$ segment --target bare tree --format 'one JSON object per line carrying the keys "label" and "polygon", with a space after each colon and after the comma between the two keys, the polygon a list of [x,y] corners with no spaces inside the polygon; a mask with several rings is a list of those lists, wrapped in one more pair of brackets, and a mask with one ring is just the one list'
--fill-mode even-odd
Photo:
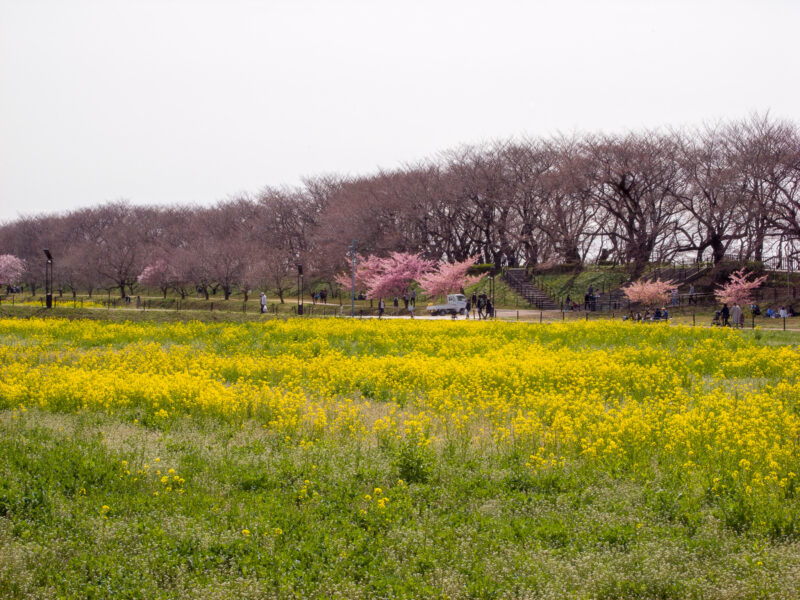
{"label": "bare tree", "polygon": [[736,152],[725,129],[719,126],[707,126],[692,135],[677,132],[673,134],[683,185],[678,187],[678,201],[685,214],[679,226],[678,252],[690,251],[695,252],[696,260],[701,261],[706,250],[711,248],[714,263],[721,261],[732,241],[741,240],[744,235],[747,214],[745,193],[739,173]]}
{"label": "bare tree", "polygon": [[637,278],[644,270],[655,248],[675,231],[677,225],[679,172],[674,157],[675,153],[674,142],[667,137],[653,133],[648,133],[637,136],[605,137],[589,140],[586,149],[593,162],[594,177],[593,198],[608,220],[608,224],[601,231],[620,242],[623,260],[631,264],[631,278]]}

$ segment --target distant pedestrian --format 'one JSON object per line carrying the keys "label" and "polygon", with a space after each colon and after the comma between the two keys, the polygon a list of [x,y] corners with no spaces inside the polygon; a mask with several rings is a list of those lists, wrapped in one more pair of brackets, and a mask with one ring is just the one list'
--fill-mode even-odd
{"label": "distant pedestrian", "polygon": [[722,326],[730,326],[729,317],[730,319],[730,310],[726,303],[724,303],[722,308],[720,312],[720,316],[722,320]]}
{"label": "distant pedestrian", "polygon": [[482,293],[478,298],[477,303],[477,310],[479,319],[485,319],[484,312],[486,305],[486,295]]}
{"label": "distant pedestrian", "polygon": [[494,315],[494,307],[491,300],[487,298],[486,305],[486,312],[487,318],[493,317]]}
{"label": "distant pedestrian", "polygon": [[383,299],[384,298],[380,298],[378,304],[378,311],[379,313],[378,318],[381,319],[385,311],[385,303]]}
{"label": "distant pedestrian", "polygon": [[470,318],[471,302],[472,301],[468,300],[466,302],[465,312],[465,316],[467,320]]}
{"label": "distant pedestrian", "polygon": [[260,296],[260,309],[262,314],[266,313],[267,311],[267,298],[264,292],[262,292]]}
{"label": "distant pedestrian", "polygon": [[672,302],[672,306],[678,306],[679,302],[678,288],[674,288],[672,291],[671,296]]}
{"label": "distant pedestrian", "polygon": [[742,327],[742,319],[743,313],[741,308],[736,301],[730,311],[730,316],[734,327]]}
{"label": "distant pedestrian", "polygon": [[393,300],[393,306],[396,308],[400,307],[399,306],[399,300],[397,296],[395,296]]}
{"label": "distant pedestrian", "polygon": [[697,304],[694,284],[691,284],[689,290],[689,304],[695,305]]}
{"label": "distant pedestrian", "polygon": [[410,299],[408,303],[408,308],[410,315],[411,318],[414,319],[414,311],[415,307],[414,300]]}

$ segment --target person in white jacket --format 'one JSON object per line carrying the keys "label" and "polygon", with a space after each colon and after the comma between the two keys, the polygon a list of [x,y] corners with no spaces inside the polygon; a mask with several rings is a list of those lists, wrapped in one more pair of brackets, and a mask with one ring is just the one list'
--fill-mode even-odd
{"label": "person in white jacket", "polygon": [[730,315],[733,327],[741,327],[743,314],[742,310],[738,303],[734,303],[733,307],[731,308]]}

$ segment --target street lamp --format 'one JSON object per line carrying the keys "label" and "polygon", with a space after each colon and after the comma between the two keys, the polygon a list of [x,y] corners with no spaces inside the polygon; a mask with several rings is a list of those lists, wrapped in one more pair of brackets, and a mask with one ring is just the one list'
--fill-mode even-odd
{"label": "street lamp", "polygon": [[43,251],[46,257],[45,274],[46,308],[52,308],[53,304],[53,286],[52,282],[53,278],[53,258],[48,248],[44,248]]}
{"label": "street lamp", "polygon": [[352,267],[351,274],[351,318],[354,318],[355,287],[355,276],[356,260],[355,247],[357,240],[353,238],[350,250],[351,254]]}
{"label": "street lamp", "polygon": [[496,311],[495,298],[495,274],[493,271],[490,275],[490,291],[492,307],[492,314],[491,316],[492,320],[495,320]]}
{"label": "street lamp", "polygon": [[303,265],[298,263],[296,266],[298,271],[298,297],[297,314],[302,316],[304,312],[303,299]]}

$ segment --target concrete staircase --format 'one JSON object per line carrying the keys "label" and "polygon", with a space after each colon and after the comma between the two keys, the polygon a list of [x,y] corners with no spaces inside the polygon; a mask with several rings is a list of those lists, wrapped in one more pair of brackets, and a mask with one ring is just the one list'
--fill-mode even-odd
{"label": "concrete staircase", "polygon": [[504,279],[511,288],[534,307],[541,310],[555,310],[560,308],[558,304],[544,292],[535,285],[528,276],[524,268],[514,269],[508,268],[503,275]]}

